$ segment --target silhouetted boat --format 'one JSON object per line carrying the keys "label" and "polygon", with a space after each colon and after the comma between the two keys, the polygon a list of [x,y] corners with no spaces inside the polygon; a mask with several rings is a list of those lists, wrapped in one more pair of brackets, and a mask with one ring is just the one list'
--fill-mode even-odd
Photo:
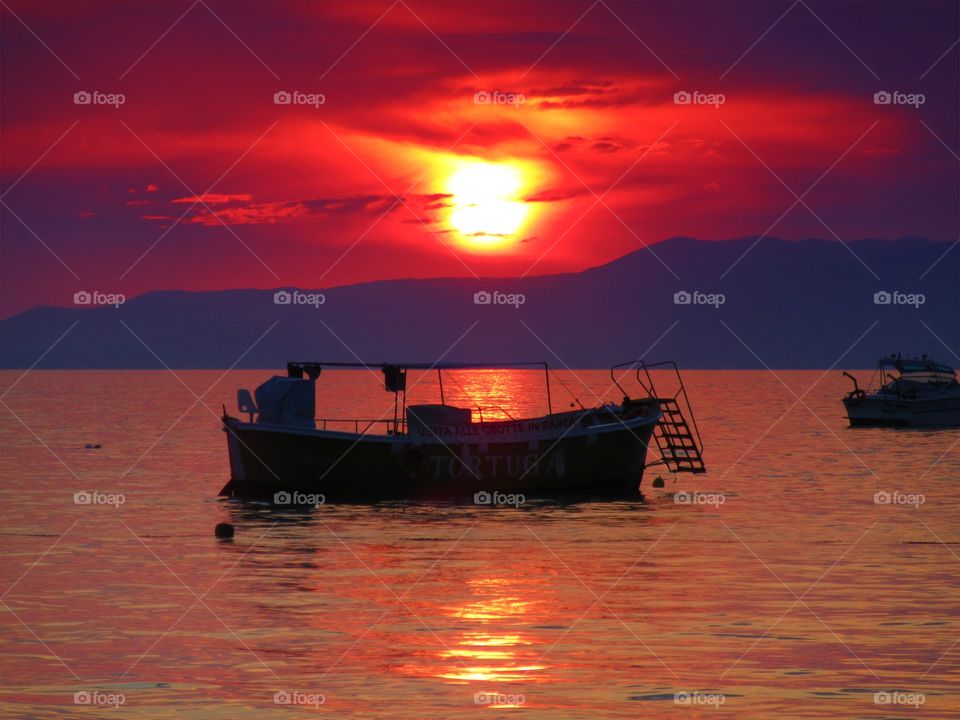
{"label": "silhouetted boat", "polygon": [[896,354],[879,361],[874,377],[879,373],[879,389],[869,392],[860,388],[856,379],[847,372],[842,373],[854,382],[854,389],[845,396],[843,400],[851,426],[949,427],[960,426],[960,389],[954,369],[925,355],[920,358],[906,359]]}
{"label": "silhouetted boat", "polygon": [[[247,389],[238,391],[238,405],[249,417],[247,422],[223,413],[223,428],[227,435],[231,478],[220,494],[251,495],[296,491],[322,495],[324,499],[379,498],[496,498],[495,494],[545,498],[575,495],[636,495],[646,466],[650,437],[654,437],[662,456],[659,462],[676,472],[704,472],[702,445],[693,417],[689,425],[684,412],[691,413],[685,390],[675,363],[625,363],[611,368],[611,379],[624,395],[621,403],[554,413],[550,393],[550,371],[546,363],[502,364],[392,364],[289,362],[286,376],[274,376],[257,388],[255,401]],[[483,419],[484,408],[458,407],[444,403],[443,371],[516,368],[526,366],[542,367],[546,381],[547,415],[525,418]],[[324,367],[380,370],[386,390],[395,394],[392,418],[359,419],[315,418],[315,385]],[[440,404],[406,405],[407,370],[437,370],[440,386]],[[658,398],[650,369],[672,369],[676,378],[676,393]],[[635,369],[644,397],[630,399],[614,372]]]}

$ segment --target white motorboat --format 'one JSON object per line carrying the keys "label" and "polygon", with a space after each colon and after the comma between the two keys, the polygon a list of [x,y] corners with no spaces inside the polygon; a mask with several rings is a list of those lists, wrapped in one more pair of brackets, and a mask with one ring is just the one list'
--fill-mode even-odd
{"label": "white motorboat", "polygon": [[882,359],[878,364],[874,377],[879,376],[879,388],[873,391],[861,389],[856,379],[847,372],[842,373],[853,381],[854,389],[842,398],[851,426],[948,427],[960,426],[960,386],[955,369],[924,355],[919,358],[903,358],[898,354]]}

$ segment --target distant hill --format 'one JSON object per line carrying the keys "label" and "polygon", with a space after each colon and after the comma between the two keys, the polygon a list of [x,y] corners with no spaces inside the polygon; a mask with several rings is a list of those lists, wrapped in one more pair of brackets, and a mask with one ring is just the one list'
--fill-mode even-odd
{"label": "distant hill", "polygon": [[[926,352],[954,365],[960,352],[960,247],[918,239],[852,241],[846,245],[822,240],[791,242],[768,238],[757,242],[751,238],[718,242],[673,238],[584,272],[517,279],[405,279],[302,291],[290,304],[276,304],[274,290],[238,290],[203,292],[159,291],[132,298],[120,306],[37,307],[0,322],[0,367],[25,369],[41,359],[37,368],[157,368],[163,366],[133,333],[171,368],[281,368],[288,359],[357,360],[433,361],[439,358],[464,361],[546,360],[558,366],[603,367],[648,353],[648,359],[672,358],[687,368],[792,368],[867,367],[889,351]],[[500,293],[515,304],[475,304],[477,292]],[[691,304],[676,304],[677,292],[690,292]],[[875,304],[877,292],[890,293],[891,304]],[[75,322],[79,323],[51,351],[42,355]],[[743,255],[722,280],[718,278]]]}

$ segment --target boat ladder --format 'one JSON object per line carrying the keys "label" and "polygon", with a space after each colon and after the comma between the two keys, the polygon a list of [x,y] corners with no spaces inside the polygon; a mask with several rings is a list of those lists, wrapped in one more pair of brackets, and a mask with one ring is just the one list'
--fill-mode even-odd
{"label": "boat ladder", "polygon": [[[647,465],[663,465],[673,472],[706,473],[706,467],[703,458],[703,444],[682,378],[675,362],[669,361],[648,364],[640,360],[614,365],[610,372],[613,383],[627,396],[627,392],[620,383],[615,371],[625,368],[630,372],[635,371],[635,379],[642,387],[647,397],[658,402],[661,410],[661,418],[653,433],[662,459]],[[661,389],[666,385],[672,389],[672,394],[656,391],[652,370],[663,373],[661,379]]]}
{"label": "boat ladder", "polygon": [[697,474],[707,472],[702,455],[702,447],[692,432],[680,406],[675,398],[657,398],[662,414],[661,419],[653,432],[661,456],[666,467],[675,473],[688,472]]}

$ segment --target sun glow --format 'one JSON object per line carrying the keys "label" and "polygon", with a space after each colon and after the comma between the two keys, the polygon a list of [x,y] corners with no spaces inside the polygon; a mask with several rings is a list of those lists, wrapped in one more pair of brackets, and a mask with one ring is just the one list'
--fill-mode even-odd
{"label": "sun glow", "polygon": [[464,244],[475,250],[488,250],[499,249],[518,240],[517,235],[528,219],[531,205],[522,200],[521,192],[526,184],[524,174],[519,166],[505,163],[494,163],[467,160],[451,174],[447,181],[447,191],[451,196],[449,222]]}

